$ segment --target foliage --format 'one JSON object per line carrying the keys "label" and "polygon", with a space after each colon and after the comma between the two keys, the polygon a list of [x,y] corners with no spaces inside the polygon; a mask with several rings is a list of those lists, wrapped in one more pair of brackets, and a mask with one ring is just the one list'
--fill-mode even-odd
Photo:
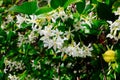
{"label": "foliage", "polygon": [[120,30],[120,0],[52,0],[48,1],[46,5],[40,6],[45,0],[1,0],[0,3],[0,80],[95,80],[93,79],[100,80],[119,80],[120,70]]}

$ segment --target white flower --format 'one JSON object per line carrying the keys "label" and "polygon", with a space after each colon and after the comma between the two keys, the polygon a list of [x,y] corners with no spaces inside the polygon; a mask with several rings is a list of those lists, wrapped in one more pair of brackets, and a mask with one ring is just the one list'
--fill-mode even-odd
{"label": "white flower", "polygon": [[58,36],[59,36],[63,34],[63,32],[62,32],[57,29],[53,30],[52,31],[53,35]]}
{"label": "white flower", "polygon": [[6,67],[4,70],[5,75],[7,73],[8,69]]}
{"label": "white flower", "polygon": [[13,21],[13,17],[10,15],[7,16],[7,21],[6,22],[8,23]]}
{"label": "white flower", "polygon": [[22,46],[23,43],[28,43],[27,37],[24,37],[26,36],[20,33],[18,33],[18,41],[17,45],[18,47]]}
{"label": "white flower", "polygon": [[49,37],[53,35],[52,30],[52,25],[48,25],[50,26],[45,26],[45,29],[40,31],[40,35],[42,35],[46,37]]}
{"label": "white flower", "polygon": [[63,39],[59,36],[55,39],[54,37],[53,42],[53,48],[56,52],[56,49],[61,49],[63,45],[64,41],[64,39]]}
{"label": "white flower", "polygon": [[45,28],[44,29],[40,31],[40,35],[43,36],[39,39],[43,41],[44,45],[44,47],[48,47],[48,49],[53,47],[53,48],[56,52],[57,49],[61,49],[63,45],[65,39],[66,40],[68,39],[64,37],[66,35],[62,34],[64,33],[58,30],[59,29],[52,30],[52,27],[54,26],[50,25],[49,26],[45,26]]}
{"label": "white flower", "polygon": [[16,24],[17,22],[19,29],[21,25],[21,24],[26,21],[26,18],[23,17],[18,14],[16,17],[17,17],[17,21]]}
{"label": "white flower", "polygon": [[30,15],[31,21],[32,22],[36,21],[37,17],[36,15]]}
{"label": "white flower", "polygon": [[71,62],[67,64],[66,67],[69,68],[73,65],[72,64]]}
{"label": "white flower", "polygon": [[[109,26],[110,28],[110,33],[106,36],[109,37],[111,39],[119,40],[120,38],[120,16],[119,16],[117,20],[113,22],[109,22],[111,21],[107,22],[111,25]],[[114,15],[120,15],[120,7],[119,7],[117,11],[113,12],[116,14]]]}
{"label": "white flower", "polygon": [[70,37],[74,37],[74,34],[71,33],[74,32],[69,29],[69,31],[65,31],[64,35],[65,35],[67,39],[70,39]]}
{"label": "white flower", "polygon": [[34,23],[32,24],[36,23],[37,25],[37,16],[35,15],[31,15],[29,16],[31,17],[26,19],[27,23]]}
{"label": "white flower", "polygon": [[110,24],[112,24],[112,21],[106,21]]}
{"label": "white flower", "polygon": [[[61,18],[63,22],[67,19],[68,19],[68,16],[65,12],[63,8],[58,8],[58,11],[57,9],[54,13],[53,11],[52,18],[52,22],[54,22],[55,23],[58,18]],[[71,14],[70,17],[72,17]]]}
{"label": "white flower", "polygon": [[1,26],[2,29],[5,29],[6,27],[5,28],[6,24],[4,21]]}
{"label": "white flower", "polygon": [[111,31],[112,29],[115,30],[120,30],[120,20],[117,20],[111,24],[110,27]]}
{"label": "white flower", "polygon": [[54,24],[59,17],[58,13],[59,14],[60,13],[56,12],[54,14],[53,12],[52,18],[52,22],[54,22]]}
{"label": "white flower", "polygon": [[113,12],[116,14],[114,15],[120,15],[120,7],[118,7],[117,11]]}
{"label": "white flower", "polygon": [[53,80],[60,80],[59,77],[57,77],[54,75],[52,79]]}
{"label": "white flower", "polygon": [[37,36],[34,31],[31,31],[31,32],[28,36],[29,41],[32,43],[34,43],[36,38],[37,38]]}
{"label": "white flower", "polygon": [[119,35],[120,27],[120,19],[117,19],[117,20],[112,23],[113,22],[109,22],[110,24],[109,28],[110,26],[110,33],[105,37],[109,37],[111,39],[115,39],[116,40],[120,39],[118,33]]}
{"label": "white flower", "polygon": [[91,22],[92,24],[92,20],[96,18],[96,17],[93,12],[91,12],[86,16],[81,16],[81,23],[84,24],[88,24],[90,28],[92,27]]}
{"label": "white flower", "polygon": [[32,24],[32,31],[37,31],[35,32],[40,33],[41,31],[42,26],[40,26]]}
{"label": "white flower", "polygon": [[69,56],[76,57],[81,57],[92,56],[91,53],[91,52],[93,49],[90,44],[88,46],[82,45],[84,46],[80,47],[80,43],[76,44],[74,41],[74,43],[65,48],[65,53],[69,55]]}
{"label": "white flower", "polygon": [[68,17],[65,12],[64,10],[60,10],[58,15],[60,15],[58,16],[62,19],[63,23],[67,18],[68,20]]}
{"label": "white flower", "polygon": [[48,49],[52,47],[54,42],[53,40],[48,38],[43,37],[39,40],[43,40],[44,46],[44,47],[48,47]]}
{"label": "white flower", "polygon": [[83,48],[83,57],[89,56],[93,56],[91,54],[91,51],[94,49],[90,46],[92,45],[90,44],[87,46],[83,45],[82,50]]}
{"label": "white flower", "polygon": [[41,40],[43,40],[44,46],[44,47],[48,47],[48,49],[53,47],[53,48],[56,52],[57,49],[61,49],[63,45],[64,41],[65,40],[67,39],[62,39],[59,35],[58,37],[54,37],[53,39],[42,37]]}
{"label": "white flower", "polygon": [[79,52],[80,46],[79,48],[80,43],[76,44],[74,41],[73,44],[72,44],[67,47],[66,48],[65,53],[69,55],[69,56],[78,57],[79,56]]}
{"label": "white flower", "polygon": [[108,38],[113,39],[115,37],[111,34],[109,34],[105,37],[110,37]]}
{"label": "white flower", "polygon": [[9,74],[8,77],[9,80],[20,80],[18,79],[20,78],[15,75],[13,75]]}
{"label": "white flower", "polygon": [[22,70],[25,68],[25,67],[23,63],[22,62],[21,60],[20,62],[14,61],[10,61],[12,60],[8,61],[7,59],[4,61],[5,65],[4,71],[6,74],[7,70],[9,72],[10,71],[17,70],[15,71]]}
{"label": "white flower", "polygon": [[82,30],[84,30],[84,26],[81,26],[81,22],[79,21],[77,21],[77,22],[73,24],[73,26],[75,29],[75,31],[77,31],[81,29]]}

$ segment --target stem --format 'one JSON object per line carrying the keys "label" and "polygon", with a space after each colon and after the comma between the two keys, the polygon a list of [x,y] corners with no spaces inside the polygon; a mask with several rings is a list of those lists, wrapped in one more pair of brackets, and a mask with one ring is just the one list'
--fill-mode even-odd
{"label": "stem", "polygon": [[102,67],[102,71],[104,76],[103,80],[107,80],[106,76],[103,65],[101,57],[100,60]]}
{"label": "stem", "polygon": [[77,76],[77,80],[80,80],[79,76],[78,78]]}
{"label": "stem", "polygon": [[60,80],[60,61],[57,67],[58,79],[59,80]]}

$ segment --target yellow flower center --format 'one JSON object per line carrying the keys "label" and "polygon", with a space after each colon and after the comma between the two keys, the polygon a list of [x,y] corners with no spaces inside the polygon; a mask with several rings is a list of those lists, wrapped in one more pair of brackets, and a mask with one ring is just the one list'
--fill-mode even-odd
{"label": "yellow flower center", "polygon": [[111,50],[107,50],[103,55],[103,59],[104,59],[106,63],[107,61],[107,63],[115,61],[115,51]]}

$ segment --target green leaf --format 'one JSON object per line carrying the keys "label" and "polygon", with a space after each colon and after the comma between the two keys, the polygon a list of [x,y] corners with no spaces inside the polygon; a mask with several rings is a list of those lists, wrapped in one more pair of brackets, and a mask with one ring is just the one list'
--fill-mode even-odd
{"label": "green leaf", "polygon": [[120,62],[120,49],[118,49],[114,52],[116,52],[116,58],[117,62]]}
{"label": "green leaf", "polygon": [[101,3],[99,2],[97,6],[97,14],[100,19],[105,20],[109,20],[113,21],[117,18],[112,12],[112,6],[110,5],[104,4],[106,3]]}
{"label": "green leaf", "polygon": [[120,7],[120,0],[117,0],[117,2],[116,0],[112,6],[112,9],[115,10],[117,10],[118,7]]}
{"label": "green leaf", "polygon": [[82,1],[80,0],[68,0],[64,5],[63,7],[65,8],[71,4],[72,4]]}
{"label": "green leaf", "polygon": [[55,9],[61,6],[62,8],[64,5],[68,0],[51,0],[50,3],[51,7]]}
{"label": "green leaf", "polygon": [[110,0],[106,0],[106,2],[105,0],[106,4],[110,5],[108,4],[110,4]]}
{"label": "green leaf", "polygon": [[0,27],[2,23],[2,14],[0,14]]}
{"label": "green leaf", "polygon": [[80,15],[82,13],[85,7],[85,0],[81,1],[83,2],[77,2],[76,4],[76,8]]}
{"label": "green leaf", "polygon": [[103,25],[104,24],[106,24],[106,22],[102,20],[98,20],[94,19],[93,21],[92,19],[92,25],[94,29],[96,29]]}
{"label": "green leaf", "polygon": [[[95,52],[94,51],[95,55],[97,55],[100,54],[100,50],[101,51],[99,47],[100,46],[94,43],[93,46],[93,48]],[[96,53],[97,53],[98,54],[96,54]]]}
{"label": "green leaf", "polygon": [[[12,0],[3,0],[3,2],[2,3],[6,6],[10,5],[11,3],[12,5]],[[1,1],[2,0],[0,0],[0,1]]]}
{"label": "green leaf", "polygon": [[83,14],[87,14],[90,13],[93,7],[93,5],[89,4],[90,5],[86,5],[84,10],[83,13]]}
{"label": "green leaf", "polygon": [[59,7],[61,4],[61,0],[51,0],[50,3],[51,7],[55,9]]}
{"label": "green leaf", "polygon": [[3,69],[4,68],[3,64],[4,66],[4,58],[6,57],[1,57],[0,62],[0,69]]}
{"label": "green leaf", "polygon": [[105,3],[110,6],[114,5],[112,4],[117,0],[105,0]]}
{"label": "green leaf", "polygon": [[50,3],[51,7],[55,9],[59,7],[60,5],[59,1],[61,0],[51,0]]}
{"label": "green leaf", "polygon": [[0,69],[0,80],[3,80],[4,74]]}
{"label": "green leaf", "polygon": [[77,12],[75,13],[73,13],[73,15],[75,18],[79,18],[80,16],[81,15]]}
{"label": "green leaf", "polygon": [[18,6],[16,5],[10,8],[9,11],[17,12],[20,13],[29,14],[30,15],[35,13],[38,8],[37,3],[36,1],[32,1],[30,2],[24,2],[22,5]]}
{"label": "green leaf", "polygon": [[3,2],[2,0],[0,2],[0,6],[2,6]]}
{"label": "green leaf", "polygon": [[28,55],[33,55],[37,53],[37,51],[36,50],[31,48],[32,49],[29,49]]}
{"label": "green leaf", "polygon": [[48,6],[45,6],[40,8],[36,11],[35,15],[36,14],[37,15],[45,13],[47,13],[53,10],[54,9]]}
{"label": "green leaf", "polygon": [[21,74],[20,75],[20,80],[24,80],[24,79],[27,75],[27,71],[26,70]]}
{"label": "green leaf", "polygon": [[6,38],[7,35],[5,31],[1,28],[0,29],[0,39],[2,37]]}
{"label": "green leaf", "polygon": [[9,31],[9,32],[7,36],[7,41],[10,42],[11,42],[12,39],[15,35],[13,31]]}
{"label": "green leaf", "polygon": [[97,0],[90,0],[90,3],[96,4],[97,2]]}
{"label": "green leaf", "polygon": [[0,8],[0,13],[4,12],[5,10],[5,8],[3,7]]}

